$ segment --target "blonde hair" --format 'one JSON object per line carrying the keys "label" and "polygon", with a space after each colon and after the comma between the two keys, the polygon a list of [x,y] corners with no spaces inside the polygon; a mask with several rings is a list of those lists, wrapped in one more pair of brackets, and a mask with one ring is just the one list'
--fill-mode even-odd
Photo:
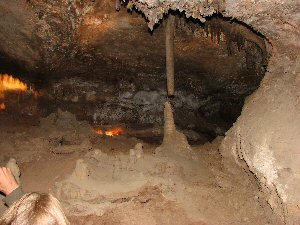
{"label": "blonde hair", "polygon": [[41,194],[32,192],[34,193],[28,193],[23,196],[20,200],[13,204],[3,216],[0,220],[0,225],[68,225],[70,224],[66,217],[58,200],[50,194]]}

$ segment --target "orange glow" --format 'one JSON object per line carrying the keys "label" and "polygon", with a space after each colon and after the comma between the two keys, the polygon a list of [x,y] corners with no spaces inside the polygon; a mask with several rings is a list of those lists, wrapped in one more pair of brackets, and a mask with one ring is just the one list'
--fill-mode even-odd
{"label": "orange glow", "polygon": [[94,130],[95,130],[97,134],[102,135],[110,136],[111,137],[120,135],[124,134],[124,129],[120,127],[115,127],[117,128],[112,128],[105,131],[101,130],[103,129],[98,128],[94,128]]}
{"label": "orange glow", "polygon": [[95,129],[96,133],[100,135],[103,135],[103,131],[100,129]]}
{"label": "orange glow", "polygon": [[124,129],[120,127],[115,127],[117,128],[112,128],[108,130],[105,131],[106,136],[116,136],[120,135],[124,133]]}
{"label": "orange glow", "polygon": [[19,80],[20,79],[14,78],[10,75],[6,74],[0,74],[0,92],[9,91],[26,91],[27,89],[27,85]]}
{"label": "orange glow", "polygon": [[5,110],[6,108],[6,107],[5,103],[1,103],[0,106],[0,110]]}
{"label": "orange glow", "polygon": [[42,94],[44,93],[37,91],[36,91],[30,86],[28,87],[26,83],[24,83],[17,78],[14,78],[13,76],[6,74],[0,74],[0,98],[5,98],[5,92],[8,91],[21,92],[25,92],[25,91],[33,95],[33,97],[37,98],[44,95]]}

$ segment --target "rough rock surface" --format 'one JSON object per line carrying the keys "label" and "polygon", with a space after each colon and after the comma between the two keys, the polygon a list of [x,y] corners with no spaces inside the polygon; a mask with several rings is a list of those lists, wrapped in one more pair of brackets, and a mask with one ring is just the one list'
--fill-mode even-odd
{"label": "rough rock surface", "polygon": [[[246,101],[241,116],[227,135],[229,139],[234,138],[233,142],[224,140],[224,149],[231,152],[234,158],[241,158],[249,168],[258,178],[261,183],[262,187],[266,187],[268,194],[268,201],[276,213],[282,216],[287,224],[296,224],[300,222],[299,213],[300,196],[299,187],[300,182],[299,169],[299,149],[300,143],[299,139],[300,131],[299,123],[300,119],[299,114],[299,81],[297,84],[297,78],[300,72],[299,67],[299,27],[299,14],[296,13],[297,7],[296,2],[290,1],[273,1],[251,2],[242,1],[238,3],[229,0],[226,14],[234,16],[245,22],[261,32],[268,38],[273,47],[272,52],[272,56],[269,62],[268,72],[263,80],[259,89],[250,97]],[[255,10],[252,11],[246,10],[248,7]]]}

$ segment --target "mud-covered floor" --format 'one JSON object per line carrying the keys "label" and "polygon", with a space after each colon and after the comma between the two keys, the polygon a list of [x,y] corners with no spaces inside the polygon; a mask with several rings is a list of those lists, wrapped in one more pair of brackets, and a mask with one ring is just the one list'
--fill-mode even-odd
{"label": "mud-covered floor", "polygon": [[[199,146],[191,146],[196,155],[193,160],[174,155],[166,157],[153,154],[158,146],[145,143],[137,139],[124,135],[113,137],[99,136],[87,122],[77,120],[71,113],[59,111],[45,118],[21,117],[2,111],[0,115],[0,164],[3,165],[12,157],[16,158],[21,170],[21,181],[25,192],[33,191],[48,192],[55,194],[61,201],[72,224],[107,224],[111,225],[120,224],[125,225],[134,224],[141,225],[168,224],[172,225],[203,224],[238,224],[280,224],[280,220],[274,216],[270,208],[262,198],[253,175],[233,168],[230,172],[222,168],[222,159],[218,151],[218,146],[223,137],[219,137],[211,143]],[[144,153],[133,159],[129,149],[140,148],[142,144]]]}

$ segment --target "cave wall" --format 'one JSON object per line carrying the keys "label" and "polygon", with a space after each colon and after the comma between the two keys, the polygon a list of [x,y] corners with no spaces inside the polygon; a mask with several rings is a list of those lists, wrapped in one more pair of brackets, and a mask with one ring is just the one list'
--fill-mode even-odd
{"label": "cave wall", "polygon": [[273,56],[269,63],[269,70],[264,79],[259,89],[246,100],[242,113],[232,128],[228,131],[224,140],[221,146],[221,151],[228,168],[232,166],[230,160],[234,159],[235,163],[253,172],[260,182],[262,192],[266,194],[267,201],[275,212],[279,214],[289,224],[299,224],[299,214],[298,207],[300,199],[299,192],[299,163],[300,157],[299,150],[300,142],[299,137],[300,133],[299,124],[300,119],[299,112],[299,82],[295,72],[297,70],[295,62],[289,60],[283,55],[279,58]]}
{"label": "cave wall", "polygon": [[273,1],[269,0],[257,1],[236,0],[220,1],[200,1],[196,3],[191,1],[166,1],[132,0],[133,5],[142,9],[149,21],[150,28],[169,8],[187,12],[186,14],[200,19],[216,11],[221,11],[224,16],[232,17],[244,22],[266,36],[271,56],[266,76],[261,83],[260,88],[246,100],[241,115],[234,125],[227,133],[220,150],[223,156],[225,166],[230,167],[237,164],[252,172],[256,177],[267,200],[274,211],[288,224],[300,224],[299,214],[300,194],[299,190],[300,180],[300,148],[300,129],[299,82],[300,78],[299,69],[299,50],[300,46],[299,39],[299,5],[294,1]]}
{"label": "cave wall", "polygon": [[[272,48],[268,69],[259,89],[246,100],[242,113],[238,120],[227,134],[222,146],[222,151],[224,156],[230,158],[234,158],[236,162],[242,166],[246,167],[255,174],[259,181],[263,192],[266,194],[267,201],[275,212],[280,215],[287,224],[300,224],[299,214],[300,194],[299,190],[300,180],[300,170],[299,166],[300,160],[300,126],[299,84],[300,70],[299,65],[300,61],[299,54],[299,22],[299,14],[296,13],[296,7],[293,2],[283,1],[264,1],[254,7],[255,2],[249,3],[241,1],[238,5],[233,0],[228,6],[226,14],[239,18],[260,31],[268,38]],[[245,10],[240,10],[242,6]]]}
{"label": "cave wall", "polygon": [[299,214],[300,194],[299,190],[300,180],[300,170],[299,166],[300,160],[300,128],[298,125],[300,121],[299,88],[299,84],[300,70],[299,65],[300,61],[299,54],[299,18],[296,2],[286,1],[261,1],[258,5],[254,0],[252,3],[244,1],[237,2],[233,1],[229,1],[227,6],[226,15],[231,15],[245,22],[261,32],[268,38],[272,46],[272,56],[269,62],[268,70],[258,90],[246,100],[241,116],[232,128],[227,134],[223,144],[223,151],[225,156],[230,152],[234,159],[238,159],[244,161],[246,165],[257,177],[261,185],[263,192],[267,193],[267,200],[274,211],[283,217],[284,221],[288,224],[300,224]]}

